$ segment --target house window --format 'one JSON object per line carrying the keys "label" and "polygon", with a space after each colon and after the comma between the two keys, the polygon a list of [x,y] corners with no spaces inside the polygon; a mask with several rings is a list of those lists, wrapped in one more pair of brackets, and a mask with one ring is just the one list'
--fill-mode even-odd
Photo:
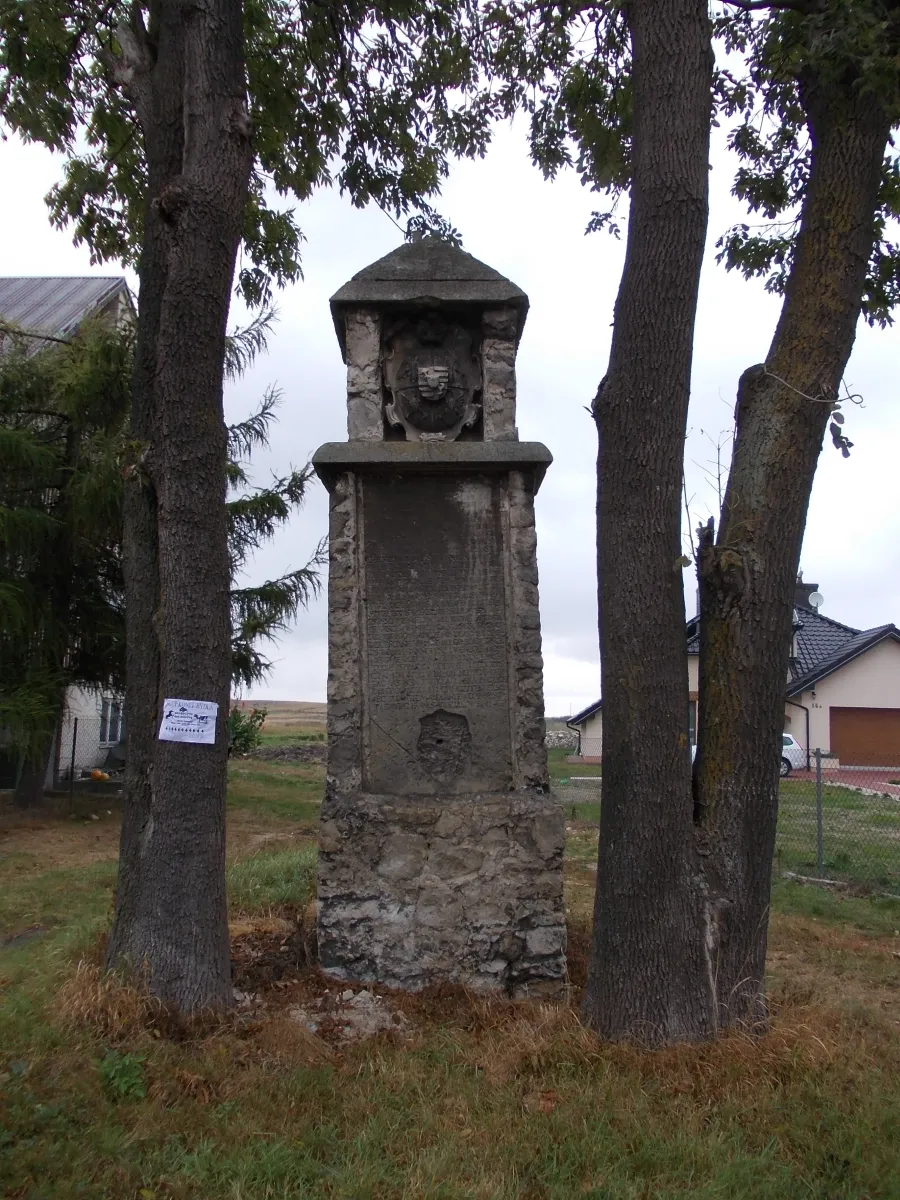
{"label": "house window", "polygon": [[696,731],[697,701],[689,701],[688,722],[689,744],[692,746],[696,744]]}
{"label": "house window", "polygon": [[103,698],[101,710],[100,744],[113,745],[124,740],[125,728],[124,706],[122,702],[109,698]]}

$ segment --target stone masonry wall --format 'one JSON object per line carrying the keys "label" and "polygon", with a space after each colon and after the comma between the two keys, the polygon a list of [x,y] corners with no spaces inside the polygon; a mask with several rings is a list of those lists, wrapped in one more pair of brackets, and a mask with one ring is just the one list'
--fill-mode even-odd
{"label": "stone masonry wall", "polygon": [[329,602],[328,639],[329,643],[327,693],[328,786],[340,795],[359,790],[362,782],[360,743],[362,721],[361,672],[361,652],[357,475],[345,472],[336,481],[330,496],[329,547]]}
{"label": "stone masonry wall", "polygon": [[383,441],[383,397],[381,377],[381,319],[377,313],[365,310],[347,312],[345,320],[345,336],[347,369],[348,437],[352,440]]}
{"label": "stone masonry wall", "polygon": [[329,976],[413,990],[444,982],[517,996],[557,994],[564,984],[566,939],[562,890],[563,822],[559,802],[540,792],[441,799],[360,794],[349,798],[329,789],[323,806],[320,847],[318,940],[320,963]]}
{"label": "stone masonry wall", "polygon": [[482,320],[482,390],[484,441],[512,440],[517,437],[515,422],[516,404],[516,377],[515,373],[517,314],[512,308],[485,311]]}
{"label": "stone masonry wall", "polygon": [[416,990],[437,982],[453,982],[484,990],[502,990],[512,995],[551,994],[565,981],[565,921],[562,888],[563,812],[547,787],[546,753],[543,736],[542,665],[531,473],[511,471],[504,489],[503,555],[506,565],[505,602],[508,623],[514,791],[460,795],[378,795],[363,791],[362,769],[366,647],[361,561],[366,553],[360,476],[346,471],[335,480],[331,496],[329,601],[328,768],[319,857],[319,955],[322,968],[334,977]]}
{"label": "stone masonry wall", "polygon": [[509,510],[508,557],[510,577],[510,612],[515,695],[513,736],[517,770],[517,786],[545,789],[548,785],[547,759],[544,741],[543,667],[541,637],[533,487],[532,478],[519,471],[512,471],[509,477],[507,490]]}

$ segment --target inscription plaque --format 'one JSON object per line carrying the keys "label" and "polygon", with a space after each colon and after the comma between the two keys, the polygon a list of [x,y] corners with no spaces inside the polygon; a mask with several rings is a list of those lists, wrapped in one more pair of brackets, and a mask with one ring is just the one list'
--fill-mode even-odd
{"label": "inscription plaque", "polygon": [[501,481],[483,476],[399,476],[365,478],[362,487],[363,536],[366,547],[364,613],[366,644],[363,686],[366,704],[365,789],[376,793],[462,794],[511,788],[512,763]]}

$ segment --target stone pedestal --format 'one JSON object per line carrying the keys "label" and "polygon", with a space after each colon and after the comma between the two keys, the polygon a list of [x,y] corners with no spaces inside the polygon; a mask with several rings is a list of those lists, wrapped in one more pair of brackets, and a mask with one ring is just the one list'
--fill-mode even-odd
{"label": "stone pedestal", "polygon": [[318,877],[320,964],[334,977],[415,989],[444,981],[523,995],[556,991],[565,977],[565,930],[562,888],[563,822],[561,808],[549,793],[543,734],[542,676],[533,499],[551,455],[541,444],[517,442],[514,421],[514,356],[527,301],[515,286],[459,250],[430,240],[400,250],[361,274],[333,299],[335,318],[348,361],[348,441],[320,447],[313,464],[330,490],[328,758]]}

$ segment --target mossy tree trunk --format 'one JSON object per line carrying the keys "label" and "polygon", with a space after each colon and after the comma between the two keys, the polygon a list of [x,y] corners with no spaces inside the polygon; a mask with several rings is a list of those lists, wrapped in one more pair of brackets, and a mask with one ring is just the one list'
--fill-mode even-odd
{"label": "mossy tree trunk", "polygon": [[710,527],[701,532],[698,562],[701,610],[698,745],[695,776],[697,838],[708,886],[720,1027],[759,1025],[767,1020],[763,984],[772,867],[778,807],[779,765],[792,628],[793,598],[812,482],[831,411],[853,344],[874,237],[878,190],[890,123],[876,97],[849,78],[825,84],[808,77],[800,90],[812,145],[811,171],[781,316],[765,363],[743,373],[738,390],[733,458],[717,537]]}

